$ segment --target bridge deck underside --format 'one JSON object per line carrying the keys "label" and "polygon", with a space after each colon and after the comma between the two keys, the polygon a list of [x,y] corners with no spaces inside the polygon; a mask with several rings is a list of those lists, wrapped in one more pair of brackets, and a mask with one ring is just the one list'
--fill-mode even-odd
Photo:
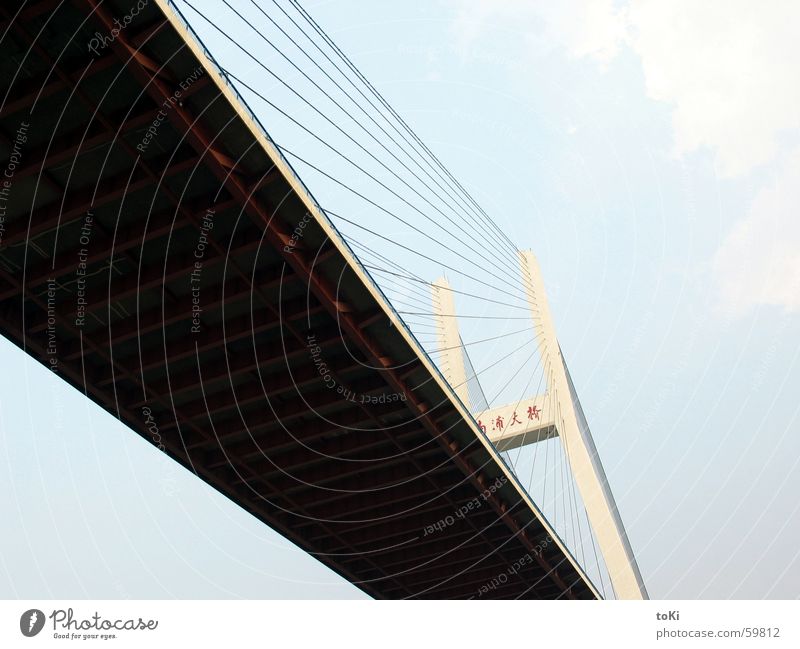
{"label": "bridge deck underside", "polygon": [[[92,54],[86,47],[96,32],[109,33],[109,20],[126,14],[123,3],[60,3],[46,1],[27,5],[18,19],[9,3],[0,7],[0,19],[9,30],[1,44],[3,77],[12,85],[0,118],[0,147],[5,160],[17,149],[0,244],[0,327],[4,335],[153,444],[161,441],[172,458],[373,597],[592,598],[592,591],[519,494],[512,481],[388,317],[383,307],[314,218],[296,240],[290,236],[307,212],[303,201],[209,74],[193,75],[200,62],[154,2],[115,40]],[[163,106],[184,81],[179,105]],[[167,114],[148,140],[160,110]]]}

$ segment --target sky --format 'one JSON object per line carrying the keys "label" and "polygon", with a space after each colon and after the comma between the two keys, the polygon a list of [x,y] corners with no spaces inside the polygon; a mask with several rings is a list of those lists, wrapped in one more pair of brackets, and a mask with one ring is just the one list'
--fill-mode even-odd
{"label": "sky", "polygon": [[[491,216],[502,236],[539,257],[560,342],[651,598],[797,598],[800,581],[798,338],[800,331],[800,136],[798,42],[792,30],[800,15],[796,3],[571,1],[559,3],[475,0],[407,3],[334,0],[303,5]],[[357,591],[178,466],[0,339],[0,489],[0,515],[15,533],[0,536],[0,597],[360,597]],[[243,46],[239,50],[181,0],[176,2],[222,65],[332,145],[322,144],[243,87],[241,92],[277,143],[339,178],[424,231],[424,236],[286,154],[323,207],[436,258],[431,263],[332,216],[344,234],[430,281],[444,272],[455,288],[497,297],[497,291],[444,267],[478,271],[479,278],[515,292],[514,270],[489,232],[453,228],[419,196],[403,201],[417,180],[392,162],[384,167],[335,127],[362,138],[364,119],[338,112],[300,72],[327,83],[289,41],[280,46],[300,69],[294,68],[220,2],[191,2]],[[503,403],[524,395],[514,371],[526,372],[527,352],[516,353],[517,363],[496,363],[516,346],[505,340],[469,348],[485,391]],[[484,316],[459,321],[467,342],[520,328],[515,312],[478,298],[458,297],[458,313]],[[420,295],[375,277],[401,312]],[[251,5],[235,5],[276,44],[280,35]],[[408,315],[411,328],[427,347],[425,318]],[[380,187],[342,158],[342,153],[381,180]],[[286,17],[272,3],[261,5],[279,23]],[[381,135],[367,147],[387,159]],[[283,86],[268,70],[291,82]]]}

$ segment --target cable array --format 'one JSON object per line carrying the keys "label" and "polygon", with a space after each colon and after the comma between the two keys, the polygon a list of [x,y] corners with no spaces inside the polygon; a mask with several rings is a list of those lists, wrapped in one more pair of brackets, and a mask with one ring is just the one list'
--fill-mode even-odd
{"label": "cable array", "polygon": [[[519,251],[509,236],[365,76],[297,0],[239,3],[222,0],[200,5],[193,0],[176,0],[205,42],[211,44],[223,75],[254,110],[283,155],[300,170],[326,216],[331,220],[428,355],[442,368],[444,348],[440,346],[436,318],[459,318],[464,336],[458,342],[467,372],[467,385],[475,416],[500,404],[521,403],[534,395],[544,395],[543,415],[563,424],[563,416],[549,387],[552,370],[542,362],[537,323],[533,322],[520,268]],[[504,453],[506,461],[565,544],[605,595],[608,580],[561,438],[553,437]],[[458,313],[438,314],[434,309],[436,278],[446,275],[453,295],[458,297]]]}

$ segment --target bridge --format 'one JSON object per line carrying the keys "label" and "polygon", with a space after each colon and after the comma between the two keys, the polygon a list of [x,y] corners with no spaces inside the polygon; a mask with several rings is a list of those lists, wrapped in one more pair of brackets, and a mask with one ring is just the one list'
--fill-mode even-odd
{"label": "bridge", "polygon": [[[4,89],[0,117],[4,170],[0,188],[0,331],[21,349],[221,493],[374,598],[643,598],[647,595],[558,342],[535,257],[518,252],[519,269],[546,378],[544,391],[503,407],[469,399],[477,381],[460,338],[453,291],[445,278],[430,283],[431,313],[436,323],[438,363],[423,345],[361,257],[316,200],[241,93],[235,75],[218,64],[175,4],[162,0],[132,4],[115,0],[38,1],[0,6]],[[561,444],[575,486],[573,519],[600,552],[592,578],[583,549],[559,534],[506,456],[509,451],[554,443]]]}

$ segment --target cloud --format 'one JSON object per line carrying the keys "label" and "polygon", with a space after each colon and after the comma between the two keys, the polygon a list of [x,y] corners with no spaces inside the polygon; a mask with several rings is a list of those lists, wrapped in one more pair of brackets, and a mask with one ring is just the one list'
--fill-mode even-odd
{"label": "cloud", "polygon": [[800,1],[780,0],[763,3],[748,0],[632,0],[622,3],[603,0],[570,0],[566,2],[531,2],[527,0],[483,0],[454,3],[458,10],[454,25],[458,43],[464,48],[472,44],[493,25],[522,34],[528,57],[561,48],[571,58],[588,58],[606,67],[625,46],[639,56],[648,97],[670,105],[674,154],[680,156],[707,150],[713,157],[718,177],[739,182],[744,178],[769,177],[748,208],[730,218],[736,221],[713,259],[714,277],[723,307],[740,314],[759,305],[777,305],[794,312],[799,309],[797,277],[800,266],[800,217],[795,206],[800,205],[800,150],[788,151],[800,137],[800,43],[796,29],[800,21]]}
{"label": "cloud", "polygon": [[568,0],[560,2],[532,2],[528,0],[452,0],[455,9],[454,32],[457,44],[465,50],[494,27],[519,33],[530,56],[561,48],[572,58],[588,58],[605,65],[615,58],[623,45],[628,45],[640,58],[649,97],[673,105],[672,123],[676,153],[683,154],[707,147],[715,154],[718,173],[725,178],[740,175],[770,161],[776,154],[782,134],[800,127],[800,44],[796,27],[800,22],[800,4],[794,0],[777,0],[767,4],[743,0],[635,0],[621,5],[610,0]]}
{"label": "cloud", "polygon": [[778,176],[767,186],[757,193],[745,218],[737,222],[720,247],[713,260],[713,270],[720,292],[721,304],[735,315],[741,315],[752,307],[766,305],[781,307],[790,312],[800,312],[800,147],[789,155]]}
{"label": "cloud", "polygon": [[625,25],[612,0],[562,0],[558,2],[532,2],[528,0],[453,0],[450,4],[455,8],[454,32],[457,44],[462,49],[468,49],[493,26],[523,34],[522,42],[529,53],[542,54],[559,47],[564,48],[571,58],[590,57],[603,64],[612,60],[618,52],[625,35]]}
{"label": "cloud", "polygon": [[779,150],[779,141],[786,132],[800,127],[800,44],[796,27],[800,20],[800,4],[794,1],[757,3],[746,0],[722,0],[698,2],[694,0],[634,1],[626,11],[628,41],[641,60],[648,94],[651,98],[673,104],[672,122],[676,153],[687,153],[706,147],[715,154],[718,174],[723,177],[739,176],[771,161]]}
{"label": "cloud", "polygon": [[771,304],[791,312],[800,311],[800,212],[800,149],[789,151],[786,142],[796,140],[800,124],[800,45],[796,28],[800,21],[800,2],[705,1],[675,0],[668,2],[645,0],[632,2],[626,13],[629,44],[640,58],[649,97],[671,104],[674,149],[678,156],[704,149],[713,153],[717,176],[738,181],[765,167],[767,178],[740,220],[736,221],[713,258],[712,266],[719,307],[733,315],[743,315],[752,308]]}

